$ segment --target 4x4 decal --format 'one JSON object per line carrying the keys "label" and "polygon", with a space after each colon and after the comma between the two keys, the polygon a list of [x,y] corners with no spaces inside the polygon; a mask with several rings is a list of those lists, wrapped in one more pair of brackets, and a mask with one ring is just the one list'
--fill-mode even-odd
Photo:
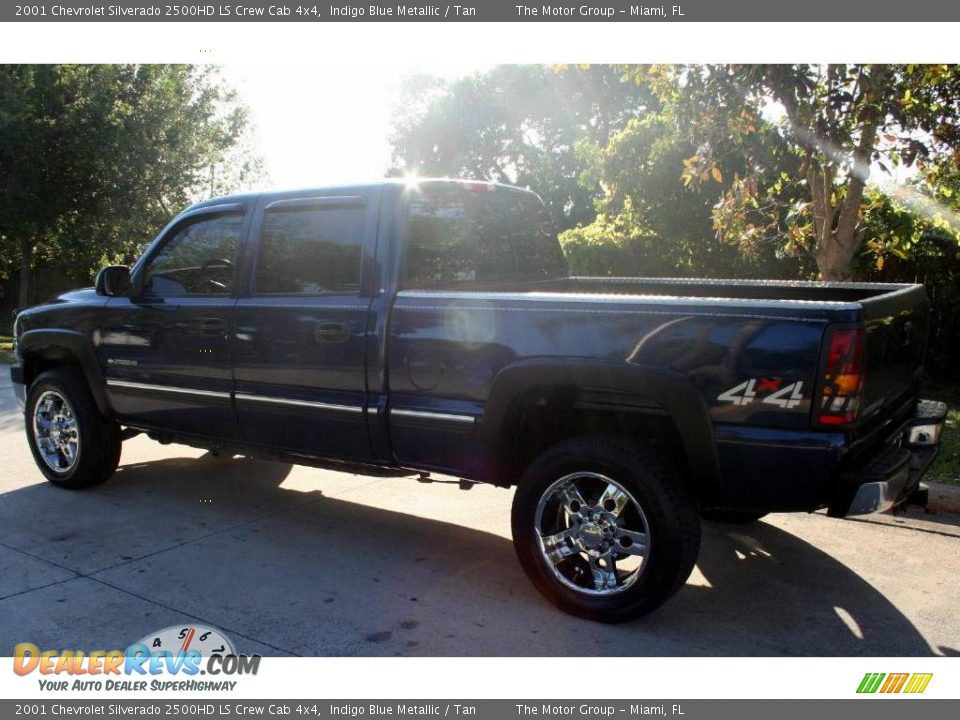
{"label": "4x4 decal", "polygon": [[[782,387],[782,379],[762,377],[747,380],[719,394],[716,400],[741,406],[750,404],[756,400],[765,404],[775,405],[782,408],[791,409],[799,405],[803,400],[803,381],[797,381]],[[764,392],[770,393],[758,398]]]}

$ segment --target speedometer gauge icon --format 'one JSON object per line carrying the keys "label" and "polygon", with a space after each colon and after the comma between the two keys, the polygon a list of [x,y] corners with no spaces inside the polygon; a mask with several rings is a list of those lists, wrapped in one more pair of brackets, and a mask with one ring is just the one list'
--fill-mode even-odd
{"label": "speedometer gauge icon", "polygon": [[237,655],[231,640],[225,636],[222,631],[204,625],[178,625],[168,627],[157,632],[147,635],[138,642],[147,646],[152,654],[169,653],[176,656],[192,651],[198,651],[202,656],[221,655]]}

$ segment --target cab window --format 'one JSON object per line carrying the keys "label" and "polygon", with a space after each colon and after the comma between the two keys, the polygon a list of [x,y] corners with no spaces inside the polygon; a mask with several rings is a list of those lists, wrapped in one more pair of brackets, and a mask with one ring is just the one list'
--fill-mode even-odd
{"label": "cab window", "polygon": [[185,225],[176,230],[149,262],[145,271],[144,290],[147,295],[161,297],[200,295],[230,295],[233,289],[234,264],[240,242],[243,216],[238,214],[229,214],[198,220]]}
{"label": "cab window", "polygon": [[259,259],[255,280],[255,293],[259,295],[310,295],[359,294],[360,285],[364,214],[362,207],[311,208],[274,210],[265,212],[261,230]]}
{"label": "cab window", "polygon": [[404,288],[437,289],[484,287],[500,282],[552,279],[566,274],[565,261],[547,212],[537,197],[530,193],[484,185],[475,189],[452,183],[422,186],[411,192],[408,207]]}

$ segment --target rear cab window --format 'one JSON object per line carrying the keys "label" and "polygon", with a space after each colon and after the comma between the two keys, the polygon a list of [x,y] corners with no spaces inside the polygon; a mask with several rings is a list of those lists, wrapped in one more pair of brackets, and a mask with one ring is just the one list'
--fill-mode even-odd
{"label": "rear cab window", "polygon": [[364,207],[358,202],[315,204],[306,201],[267,209],[264,213],[260,233],[259,255],[254,280],[254,295],[357,295],[360,290],[364,228]]}
{"label": "rear cab window", "polygon": [[549,215],[539,198],[528,192],[481,183],[424,183],[409,190],[406,232],[406,254],[402,283],[403,289],[486,289],[496,285],[520,281],[546,280],[566,276],[565,262]]}

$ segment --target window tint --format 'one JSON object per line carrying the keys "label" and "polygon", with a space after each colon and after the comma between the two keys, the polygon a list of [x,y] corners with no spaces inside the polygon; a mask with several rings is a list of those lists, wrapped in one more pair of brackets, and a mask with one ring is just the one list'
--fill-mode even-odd
{"label": "window tint", "polygon": [[187,295],[226,295],[232,292],[234,262],[240,241],[240,231],[244,216],[234,214],[214,217],[194,222],[179,229],[163,246],[147,267],[145,277],[145,290],[149,295],[165,297]]}
{"label": "window tint", "polygon": [[565,263],[547,212],[538,199],[531,194],[508,190],[465,189],[458,185],[424,187],[411,197],[409,209],[405,287],[427,288],[466,287],[499,281],[555,278],[565,274]]}
{"label": "window tint", "polygon": [[346,208],[281,210],[265,212],[261,233],[261,246],[256,281],[256,293],[261,294],[305,294],[358,293],[360,285],[363,208]]}

